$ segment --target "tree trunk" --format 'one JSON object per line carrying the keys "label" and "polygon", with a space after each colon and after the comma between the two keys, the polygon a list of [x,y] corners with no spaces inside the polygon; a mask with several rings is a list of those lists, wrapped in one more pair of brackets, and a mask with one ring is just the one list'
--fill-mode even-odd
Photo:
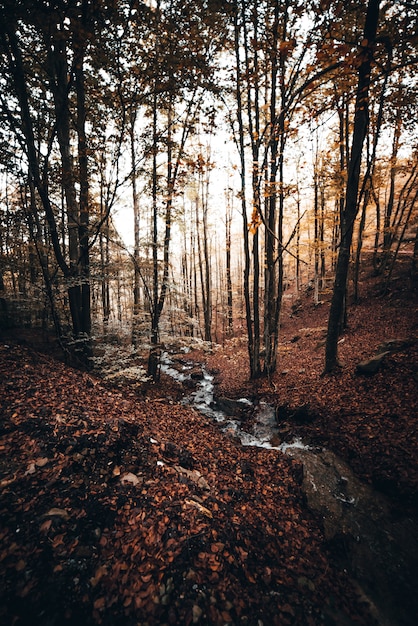
{"label": "tree trunk", "polygon": [[414,288],[417,288],[418,284],[418,225],[416,229],[416,230],[414,246],[411,270],[412,283]]}
{"label": "tree trunk", "polygon": [[[81,332],[90,337],[91,331],[91,304],[90,281],[89,236],[89,221],[90,217],[89,208],[89,184],[86,127],[85,85],[84,76],[84,45],[81,43],[81,48],[78,52],[78,59],[75,65],[75,78],[77,102],[77,126],[78,148],[79,182],[80,186],[79,201],[79,247],[80,251],[79,256],[79,261],[81,280],[81,309],[80,313],[81,323]],[[90,352],[90,346],[86,345],[86,349]]]}
{"label": "tree trunk", "polygon": [[365,22],[363,48],[360,54],[360,64],[358,72],[358,80],[352,145],[348,171],[344,213],[341,227],[341,239],[337,262],[335,281],[329,316],[325,355],[325,372],[333,372],[339,364],[338,359],[338,342],[341,318],[344,310],[344,305],[354,224],[358,209],[358,196],[361,162],[363,145],[367,130],[368,118],[368,99],[373,49],[378,23],[380,0],[369,0]]}
{"label": "tree trunk", "polygon": [[399,148],[399,142],[401,130],[401,124],[400,113],[396,120],[392,148],[390,172],[390,185],[388,202],[385,208],[384,221],[384,232],[383,243],[384,255],[388,254],[393,238],[391,228],[391,220],[395,199],[395,189],[397,166],[397,156]]}
{"label": "tree trunk", "polygon": [[129,120],[129,139],[130,143],[131,173],[132,199],[133,205],[134,237],[133,263],[134,267],[133,305],[132,324],[132,343],[135,348],[138,344],[140,303],[140,283],[141,279],[140,272],[140,218],[139,203],[137,185],[137,173],[135,143],[135,126],[137,110],[134,106],[130,113]]}
{"label": "tree trunk", "polygon": [[226,250],[226,289],[227,293],[226,314],[226,319],[227,323],[226,328],[226,335],[230,338],[233,334],[233,292],[232,287],[231,264],[231,234],[232,208],[228,201],[227,205],[225,226]]}
{"label": "tree trunk", "polygon": [[367,205],[369,198],[369,192],[370,191],[366,190],[364,198],[363,203],[360,222],[358,231],[356,252],[355,257],[354,273],[353,278],[353,294],[354,302],[358,304],[359,298],[359,278],[360,268],[361,254],[363,242],[363,237],[365,228],[367,209]]}
{"label": "tree trunk", "polygon": [[317,149],[316,151],[314,169],[314,301],[315,307],[319,302],[319,284],[320,280],[319,271],[320,264],[319,235],[319,185],[318,156]]}
{"label": "tree trunk", "polygon": [[[272,28],[271,73],[271,87],[269,108],[271,125],[269,146],[270,156],[270,167],[267,190],[266,215],[266,231],[265,252],[266,258],[264,327],[265,357],[263,373],[269,377],[276,369],[279,325],[283,291],[284,260],[283,255],[284,179],[284,152],[286,141],[286,118],[285,114],[287,101],[286,68],[286,52],[280,49],[279,40],[286,41],[288,34],[288,17],[289,3],[285,2],[283,7],[280,2],[274,2],[274,16]],[[276,115],[277,100],[279,100],[280,112]],[[280,16],[283,21],[280,35],[279,30]],[[277,82],[279,82],[279,99],[277,91]]]}
{"label": "tree trunk", "polygon": [[[44,210],[55,258],[63,274],[67,289],[73,336],[76,337],[81,333],[89,332],[90,311],[89,306],[89,284],[83,293],[79,268],[84,262],[84,270],[88,269],[88,259],[80,257],[80,234],[83,238],[84,253],[88,248],[87,239],[84,235],[87,224],[85,210],[81,218],[76,198],[74,170],[71,155],[69,93],[67,54],[66,44],[60,32],[49,32],[45,40],[48,52],[50,87],[54,97],[55,127],[61,156],[62,184],[65,194],[67,213],[67,227],[69,264],[65,257],[66,249],[60,242],[54,209],[49,196],[47,169],[45,164],[41,175],[40,155],[35,139],[35,128],[31,113],[24,65],[17,35],[17,24],[10,23],[1,25],[0,34],[13,82],[14,91],[19,103],[20,129],[25,140],[25,147],[28,163],[29,175],[38,194]],[[88,283],[88,279],[84,276],[84,284]],[[83,156],[80,165],[84,168]],[[86,188],[83,182],[82,194]]]}
{"label": "tree trunk", "polygon": [[[250,370],[250,377],[253,379],[259,377],[261,372],[259,337],[259,327],[256,327],[256,322],[253,317],[253,313],[255,310],[252,306],[250,287],[251,260],[246,196],[246,187],[245,139],[244,132],[242,90],[241,69],[239,27],[239,16],[237,7],[234,13],[234,33],[236,68],[236,93],[237,109],[238,131],[238,139],[240,166],[240,177],[241,187],[240,191],[244,246],[244,259],[243,286],[245,306],[245,313],[248,343],[248,350]],[[254,279],[258,281],[258,274],[259,270],[257,266],[254,270]],[[258,250],[258,239],[255,237],[254,245],[257,245],[256,249]],[[242,16],[243,25],[245,25],[245,15]],[[258,317],[258,309],[256,314]]]}
{"label": "tree trunk", "polygon": [[159,352],[157,348],[159,340],[159,318],[158,301],[159,283],[158,260],[158,217],[157,184],[158,180],[157,167],[158,137],[157,136],[157,101],[156,84],[154,87],[152,129],[153,144],[152,157],[152,260],[153,274],[152,283],[151,320],[151,344],[152,346],[148,363],[148,374],[156,381],[159,375]]}

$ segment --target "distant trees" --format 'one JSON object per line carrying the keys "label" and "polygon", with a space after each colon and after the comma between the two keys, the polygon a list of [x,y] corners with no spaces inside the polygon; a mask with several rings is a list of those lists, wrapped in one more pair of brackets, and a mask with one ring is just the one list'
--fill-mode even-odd
{"label": "distant trees", "polygon": [[[37,232],[43,222],[48,226],[47,241],[53,251],[56,267],[53,271],[61,274],[67,293],[72,338],[79,342],[79,357],[84,361],[90,354],[89,341],[91,329],[90,267],[89,263],[91,230],[90,221],[90,168],[87,126],[92,95],[85,63],[92,53],[91,43],[101,14],[93,3],[58,3],[55,8],[47,7],[42,3],[23,3],[4,2],[1,7],[0,46],[2,75],[1,92],[1,107],[4,126],[3,133],[14,138],[16,149],[12,159],[21,178],[26,181],[31,191],[29,222],[38,225]],[[52,279],[51,270],[43,267],[44,277],[49,290]],[[57,210],[61,200],[65,208],[61,213]]]}
{"label": "distant trees", "polygon": [[[283,295],[294,267],[298,292],[302,287],[302,266],[313,281],[316,305],[325,283],[335,278],[327,341],[325,371],[333,371],[338,363],[336,345],[346,318],[350,270],[355,265],[353,276],[356,298],[363,243],[372,228],[375,270],[389,281],[402,239],[411,237],[417,205],[416,66],[418,10],[408,1],[392,4],[369,0],[367,16],[364,5],[356,1],[240,0],[233,2],[168,0],[103,2],[59,0],[53,3],[5,0],[0,5],[0,168],[4,172],[0,202],[0,290],[23,294],[39,290],[65,349],[77,347],[79,360],[89,362],[93,331],[108,333],[112,319],[129,327],[134,348],[146,344],[157,357],[163,329],[198,336],[210,342],[239,328],[237,310],[244,311],[251,378],[272,375],[276,368]],[[123,209],[133,234],[132,249],[124,252],[112,216]],[[229,160],[231,140],[237,147],[229,181],[218,176],[223,144]],[[159,359],[152,357],[148,373],[158,377]],[[242,232],[237,236],[238,205]]]}

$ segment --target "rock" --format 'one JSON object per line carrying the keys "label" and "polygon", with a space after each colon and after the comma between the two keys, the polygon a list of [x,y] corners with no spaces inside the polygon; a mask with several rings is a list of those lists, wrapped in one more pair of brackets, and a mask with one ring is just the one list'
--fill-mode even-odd
{"label": "rock", "polygon": [[317,416],[312,410],[308,404],[302,405],[298,407],[291,407],[287,404],[276,407],[276,421],[279,425],[283,422],[291,421],[299,425],[311,423],[315,420]]}
{"label": "rock", "polygon": [[187,378],[183,381],[182,382],[183,386],[188,389],[196,389],[196,380],[192,380],[192,379]]}
{"label": "rock", "polygon": [[198,368],[196,368],[191,371],[190,376],[192,380],[203,380],[204,376],[202,369]]}
{"label": "rock", "polygon": [[252,403],[245,399],[237,399],[237,400],[224,397],[218,397],[214,399],[214,403],[217,409],[223,412],[228,416],[243,417],[252,409]]}
{"label": "rock", "polygon": [[392,353],[406,350],[417,343],[417,339],[413,337],[406,339],[391,339],[380,344],[375,355],[370,358],[359,363],[356,368],[356,373],[370,376],[375,374],[380,369],[383,364],[384,360],[387,355]]}
{"label": "rock", "polygon": [[400,351],[405,350],[411,347],[416,344],[417,340],[418,339],[412,338],[408,339],[392,339],[385,342],[379,345],[377,350],[377,354]]}
{"label": "rock", "polygon": [[370,358],[359,363],[356,367],[356,374],[369,376],[373,375],[377,373],[381,367],[386,356],[391,352],[386,351],[378,354]]}
{"label": "rock", "polygon": [[[416,582],[416,556],[418,549],[417,519],[408,512],[397,510],[397,515],[393,515],[395,502],[359,480],[345,462],[329,450],[317,451],[305,448],[289,447],[286,453],[303,465],[303,478],[301,488],[305,495],[308,506],[322,522],[324,534],[327,544],[340,566],[346,568],[356,582],[365,598],[373,603],[377,623],[383,626],[412,625],[410,607],[404,599],[414,597]],[[312,584],[307,575],[298,577],[298,586],[312,589]]]}

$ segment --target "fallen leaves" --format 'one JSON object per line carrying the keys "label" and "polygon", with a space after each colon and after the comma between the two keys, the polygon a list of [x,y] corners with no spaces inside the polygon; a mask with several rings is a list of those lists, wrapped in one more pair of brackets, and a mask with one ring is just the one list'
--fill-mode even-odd
{"label": "fallen leaves", "polygon": [[0,483],[0,487],[6,487],[12,484],[16,479],[16,475],[11,476],[13,477],[7,477],[1,480]]}
{"label": "fallen leaves", "polygon": [[[274,451],[245,448],[188,407],[167,403],[163,389],[152,390],[159,402],[139,396],[135,391],[114,389],[36,353],[18,347],[8,348],[0,344],[0,398],[3,408],[1,439],[0,622],[19,625],[55,623],[112,626],[116,624],[227,624],[254,623],[316,626],[339,618],[338,610],[358,625],[373,624],[345,574],[335,569],[323,544],[320,528],[306,510],[299,491],[300,466]],[[406,397],[411,409],[416,401],[407,373],[413,368],[412,356],[394,355],[388,362],[399,366],[398,391],[389,397],[383,386],[375,387],[377,379],[353,382],[348,373],[336,379],[319,380],[320,356],[313,349],[319,334],[299,332],[303,328],[323,328],[316,308],[287,327],[284,319],[282,337],[288,333],[288,343],[280,353],[281,365],[273,381],[277,391],[262,381],[247,386],[246,351],[235,343],[212,357],[221,371],[219,379],[229,398],[259,393],[268,401],[285,400],[302,407],[308,400],[313,408],[330,406],[334,409],[310,424],[286,424],[287,436],[303,431],[322,443],[325,438],[344,450],[365,473],[372,471],[413,488],[414,434],[412,421],[402,409]],[[331,597],[335,606],[337,618],[326,615]],[[340,348],[347,353],[353,342],[347,340]]]}
{"label": "fallen leaves", "polygon": [[185,477],[193,482],[199,487],[205,490],[210,490],[210,486],[206,480],[198,470],[189,470],[183,467],[179,466],[174,466],[174,469],[181,475]]}
{"label": "fallen leaves", "polygon": [[[140,478],[131,472],[127,472],[129,473],[124,474],[120,479],[121,484],[130,484],[134,486],[136,486],[142,484],[142,478],[140,481]],[[118,472],[116,472],[116,475],[113,471],[114,475],[119,476]],[[119,472],[120,474],[120,469]]]}
{"label": "fallen leaves", "polygon": [[211,519],[213,518],[213,515],[211,511],[196,500],[194,499],[185,499],[185,504],[191,506],[195,508],[201,513],[207,517]]}
{"label": "fallen leaves", "polygon": [[46,513],[41,517],[58,517],[67,520],[69,519],[69,515],[67,511],[64,509],[53,507]]}
{"label": "fallen leaves", "polygon": [[[285,543],[276,532],[285,527],[290,513],[296,505],[297,496],[275,482],[275,476],[286,476],[294,488],[288,460],[268,452],[246,449],[224,436],[203,417],[196,429],[196,414],[184,407],[146,402],[97,385],[84,391],[82,374],[44,360],[40,369],[32,353],[8,350],[7,359],[27,359],[26,378],[12,375],[19,370],[5,364],[15,392],[8,396],[6,424],[13,424],[13,432],[0,440],[11,461],[4,476],[1,509],[7,531],[3,538],[1,557],[2,621],[45,615],[50,620],[58,611],[64,615],[81,615],[80,624],[115,623],[121,615],[132,620],[146,619],[152,623],[224,623],[246,613],[280,614],[278,603],[270,592],[276,588],[281,568],[305,569],[306,554],[313,554],[310,576],[324,563],[318,529],[303,530],[312,537],[308,547],[290,562],[298,544],[290,535]],[[300,594],[293,599],[301,605],[301,612],[319,610]],[[271,571],[270,577],[264,576],[265,591],[257,590],[253,581],[261,580],[264,571]],[[26,395],[31,418],[26,418],[22,398]],[[199,593],[200,585],[206,585],[211,593],[204,598]],[[15,596],[25,600],[20,606],[9,600]],[[241,468],[244,457],[249,473],[244,475]],[[326,586],[317,594],[326,596]],[[19,401],[19,411],[12,408]],[[294,526],[293,535],[301,530]]]}

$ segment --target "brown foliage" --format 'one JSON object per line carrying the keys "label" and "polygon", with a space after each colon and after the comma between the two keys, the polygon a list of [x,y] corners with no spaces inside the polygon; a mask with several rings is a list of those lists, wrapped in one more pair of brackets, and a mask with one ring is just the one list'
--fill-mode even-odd
{"label": "brown foliage", "polygon": [[[304,624],[370,624],[374,623],[345,572],[338,569],[330,557],[319,524],[307,509],[300,490],[300,463],[276,451],[244,447],[201,414],[178,403],[179,389],[162,376],[159,385],[145,386],[143,392],[109,387],[90,375],[69,368],[40,352],[3,341],[0,345],[1,458],[0,475],[0,623],[7,625],[102,624],[111,626],[145,624]],[[315,309],[305,300],[297,315],[284,317],[279,367],[273,380],[248,384],[245,348],[234,345],[208,359],[218,371],[218,387],[227,396],[261,398],[287,408],[280,426],[283,437],[302,436],[322,445],[326,444],[344,456],[361,477],[393,490],[410,505],[417,488],[416,379],[417,348],[389,354],[384,368],[371,378],[355,377],[355,363],[371,354],[382,340],[412,333],[414,306],[411,296],[396,290],[390,298],[369,300],[350,312],[350,327],[340,348],[346,367],[339,376],[321,378],[323,352],[317,349],[327,305]],[[295,419],[295,408],[306,406],[312,419]]]}

